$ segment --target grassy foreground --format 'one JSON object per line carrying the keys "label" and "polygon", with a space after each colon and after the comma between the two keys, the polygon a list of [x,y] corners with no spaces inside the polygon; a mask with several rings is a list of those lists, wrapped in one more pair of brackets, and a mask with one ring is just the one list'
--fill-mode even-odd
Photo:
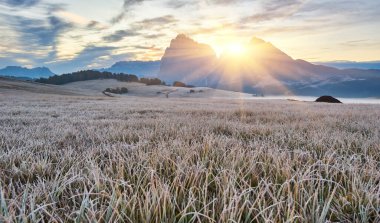
{"label": "grassy foreground", "polygon": [[28,95],[17,97],[2,95],[0,101],[0,222],[226,222],[380,222],[380,105],[334,105],[294,102],[221,100],[201,99],[155,99],[127,97],[110,99],[91,97],[53,96],[38,96]]}

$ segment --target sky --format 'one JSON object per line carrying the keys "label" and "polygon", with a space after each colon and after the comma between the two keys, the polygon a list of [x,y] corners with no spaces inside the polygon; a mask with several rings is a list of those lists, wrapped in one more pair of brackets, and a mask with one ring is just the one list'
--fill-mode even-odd
{"label": "sky", "polygon": [[374,0],[171,0],[31,0],[0,0],[0,68],[9,65],[13,65],[29,67],[46,66],[56,73],[62,73],[85,69],[108,67],[117,61],[132,60],[159,60],[170,43],[170,40],[183,33],[199,42],[210,44],[219,55],[229,44],[244,44],[249,42],[252,37],[258,37],[270,42],[295,59],[302,59],[313,62],[330,61],[373,61],[380,60],[380,0]]}

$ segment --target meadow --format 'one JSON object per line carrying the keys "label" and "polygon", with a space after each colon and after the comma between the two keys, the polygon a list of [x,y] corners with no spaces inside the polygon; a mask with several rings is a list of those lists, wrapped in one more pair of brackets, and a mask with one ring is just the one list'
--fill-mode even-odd
{"label": "meadow", "polygon": [[169,98],[80,96],[40,94],[12,94],[2,93],[0,99],[0,222],[338,222],[380,222],[380,105],[325,104],[279,100],[260,100]]}

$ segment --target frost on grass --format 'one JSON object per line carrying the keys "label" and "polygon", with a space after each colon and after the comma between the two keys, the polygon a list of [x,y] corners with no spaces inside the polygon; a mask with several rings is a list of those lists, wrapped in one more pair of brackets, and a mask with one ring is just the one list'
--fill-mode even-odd
{"label": "frost on grass", "polygon": [[380,222],[380,107],[375,105],[329,105],[287,102],[186,99],[110,98],[26,95],[21,97],[1,97],[0,117],[0,221],[19,222],[55,221],[100,222],[293,222]]}

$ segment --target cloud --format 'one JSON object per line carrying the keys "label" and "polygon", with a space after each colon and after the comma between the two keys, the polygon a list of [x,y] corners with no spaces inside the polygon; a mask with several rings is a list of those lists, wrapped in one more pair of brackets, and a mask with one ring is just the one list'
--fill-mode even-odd
{"label": "cloud", "polygon": [[38,58],[28,52],[20,53],[9,53],[0,58],[0,68],[10,65],[21,66],[31,66],[29,67],[44,66],[49,67],[53,72],[59,74],[71,72],[86,69],[92,69],[97,68],[108,67],[116,61],[121,61],[136,57],[134,53],[118,53],[120,48],[116,47],[100,46],[93,45],[89,45],[86,47],[73,58],[69,60],[55,60],[54,57],[46,56],[48,57]]}
{"label": "cloud", "polygon": [[156,45],[146,46],[141,45],[137,45],[133,47],[136,49],[150,50],[153,51],[160,51],[161,53],[162,49],[155,46]]}
{"label": "cloud", "polygon": [[87,30],[93,30],[100,31],[105,30],[110,27],[98,21],[92,20],[86,23],[88,24],[85,24],[85,28],[87,28]]}
{"label": "cloud", "polygon": [[[13,36],[17,43],[14,47],[25,48],[29,54],[41,56],[42,54],[46,55],[46,52],[41,54],[41,51],[50,51],[48,56],[55,56],[55,47],[57,43],[57,39],[65,32],[70,30],[76,26],[73,23],[66,21],[60,17],[56,16],[56,12],[62,12],[65,8],[65,4],[57,3],[46,3],[39,0],[5,0],[15,8],[24,7],[35,5],[39,5],[34,9],[30,9],[30,13],[24,13],[28,10],[17,10],[17,12],[13,11],[10,13],[5,11],[0,13],[0,20],[7,21],[2,25],[12,32],[5,33],[5,37]],[[41,11],[39,15],[33,14],[33,10]]]}
{"label": "cloud", "polygon": [[227,5],[231,4],[235,4],[241,1],[237,0],[212,0],[211,3],[218,4],[223,4],[223,5],[227,4]]}
{"label": "cloud", "polygon": [[204,2],[209,5],[225,5],[227,6],[241,3],[250,1],[248,0],[202,0],[196,0],[192,1],[184,0],[166,0],[168,1],[164,4],[167,6],[171,8],[178,9],[189,6],[196,6],[198,9],[202,4]]}
{"label": "cloud", "polygon": [[88,46],[79,53],[72,59],[68,60],[54,61],[47,62],[48,67],[50,67],[55,71],[58,73],[62,73],[67,72],[80,70],[84,69],[90,64],[94,63],[96,59],[105,55],[112,54],[110,53],[114,50],[118,48],[114,47],[108,47],[92,45]]}
{"label": "cloud", "polygon": [[8,18],[14,29],[18,31],[23,44],[26,45],[52,46],[55,44],[57,37],[67,30],[73,27],[73,24],[66,22],[57,17],[53,16],[48,16],[46,20],[38,19],[34,19],[28,18],[21,16],[14,16],[9,18]]}
{"label": "cloud", "polygon": [[88,45],[86,48],[76,55],[73,59],[64,61],[53,61],[46,65],[50,67],[56,72],[60,73],[76,71],[86,69],[92,69],[96,68],[107,67],[116,61],[128,60],[128,58],[133,58],[134,54],[130,53],[126,53],[118,54],[114,51],[118,51],[118,47],[100,46],[92,45]]}
{"label": "cloud", "polygon": [[153,18],[147,19],[146,19],[133,23],[132,26],[133,29],[141,30],[142,29],[152,29],[157,28],[157,27],[161,29],[168,26],[172,26],[174,24],[178,22],[178,18],[177,20],[173,15],[167,15],[163,16]]}
{"label": "cloud", "polygon": [[270,0],[262,3],[263,10],[261,12],[253,14],[249,16],[243,17],[240,22],[248,22],[255,23],[274,20],[276,19],[283,18],[291,16],[296,13],[297,13],[300,8],[306,1],[307,0],[284,0],[280,1],[276,0]]}
{"label": "cloud", "polygon": [[88,46],[77,55],[74,59],[76,61],[80,60],[83,61],[92,61],[92,60],[102,56],[110,54],[113,50],[117,49],[117,47],[101,46],[89,45],[91,46]]}
{"label": "cloud", "polygon": [[44,3],[43,5],[41,4],[43,7],[47,12],[47,14],[51,14],[50,15],[56,12],[63,11],[66,9],[67,5],[63,3]]}
{"label": "cloud", "polygon": [[126,15],[129,10],[129,9],[135,5],[140,4],[147,0],[124,0],[121,12],[117,15],[111,19],[111,23],[114,24],[118,23],[125,18]]}
{"label": "cloud", "polygon": [[144,34],[143,37],[147,39],[155,39],[166,36],[166,34],[160,33],[157,33],[153,34]]}
{"label": "cloud", "polygon": [[274,11],[283,10],[300,6],[306,2],[306,0],[280,0],[282,1],[276,0],[270,0],[264,2],[264,9],[267,11]]}
{"label": "cloud", "polygon": [[[159,58],[163,50],[170,42],[171,37],[178,32],[191,35],[210,44],[214,41],[222,45],[223,40],[249,38],[254,35],[261,36],[285,48],[292,48],[296,57],[298,52],[304,51],[297,44],[303,44],[302,48],[307,46],[309,37],[312,42],[319,38],[330,49],[341,48],[349,49],[372,48],[376,48],[379,38],[376,28],[380,23],[380,1],[376,0],[361,1],[349,0],[320,0],[316,1],[304,0],[148,0],[118,0],[113,3],[95,3],[88,8],[95,12],[111,10],[111,16],[106,13],[93,17],[88,14],[81,14],[84,19],[74,16],[77,9],[83,5],[80,1],[46,0],[0,0],[0,8],[5,9],[0,12],[0,29],[2,40],[0,44],[0,59],[19,62],[28,60],[39,66],[43,65],[46,61],[56,61],[46,65],[59,66],[59,70],[71,70],[81,64],[85,67],[90,63],[83,62],[84,58],[90,59],[91,64],[101,64],[98,60],[104,61],[104,57],[91,58],[89,54],[98,54],[111,55],[110,60],[120,57],[114,53],[119,53],[121,58]],[[308,45],[314,52],[319,52],[323,49],[317,43]],[[108,45],[119,47],[114,49],[100,47]],[[83,47],[87,48],[76,56],[75,53]],[[74,66],[69,62],[57,61],[73,59]],[[369,41],[356,41],[364,39],[363,34]],[[298,58],[304,57],[303,53],[299,53]],[[124,38],[134,40],[123,42]],[[115,4],[120,7],[114,11]],[[298,43],[297,38],[304,40]],[[151,45],[158,46],[154,50]],[[135,54],[125,54],[131,51]]]}
{"label": "cloud", "polygon": [[96,28],[99,24],[99,22],[93,20],[91,21],[87,24],[87,28],[91,28],[89,29]]}
{"label": "cloud", "polygon": [[344,42],[339,45],[350,47],[376,47],[380,46],[380,42],[368,39],[362,39],[358,40],[353,40]]}
{"label": "cloud", "polygon": [[3,2],[6,4],[10,6],[17,7],[30,7],[36,5],[41,1],[39,0],[4,0]]}
{"label": "cloud", "polygon": [[190,2],[185,0],[170,0],[166,2],[166,5],[169,7],[177,9],[190,5],[194,4],[194,2]]}
{"label": "cloud", "polygon": [[230,23],[223,23],[221,22],[220,24],[212,26],[203,27],[200,25],[197,26],[197,29],[195,29],[187,33],[187,34],[192,36],[193,35],[213,35],[217,32],[221,30],[228,29],[233,29],[238,26],[234,25],[236,24]]}
{"label": "cloud", "polygon": [[131,30],[119,30],[114,33],[110,35],[103,37],[104,40],[108,42],[117,42],[121,40],[126,37],[135,36],[137,36],[139,33],[135,31]]}
{"label": "cloud", "polygon": [[137,36],[138,34],[138,32],[131,30],[119,30],[114,33],[110,35],[104,37],[103,39],[108,42],[117,42],[125,38],[125,37],[132,36]]}
{"label": "cloud", "polygon": [[7,66],[25,66],[25,64],[21,64],[18,62],[17,61],[15,57],[10,57],[10,55],[4,55],[8,57],[0,57],[0,69]]}

